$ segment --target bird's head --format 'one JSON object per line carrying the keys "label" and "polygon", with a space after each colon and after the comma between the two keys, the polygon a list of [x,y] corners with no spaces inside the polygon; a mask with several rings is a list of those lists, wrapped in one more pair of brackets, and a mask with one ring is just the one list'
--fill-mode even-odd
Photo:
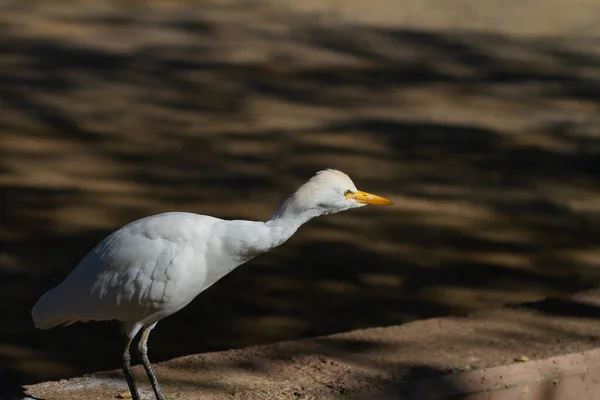
{"label": "bird's head", "polygon": [[297,189],[295,193],[288,198],[280,207],[276,212],[276,215],[304,215],[308,214],[312,217],[334,213],[371,204],[374,205],[392,205],[392,201],[380,196],[358,190],[348,175],[340,171],[331,169],[327,169],[318,172],[308,181]]}

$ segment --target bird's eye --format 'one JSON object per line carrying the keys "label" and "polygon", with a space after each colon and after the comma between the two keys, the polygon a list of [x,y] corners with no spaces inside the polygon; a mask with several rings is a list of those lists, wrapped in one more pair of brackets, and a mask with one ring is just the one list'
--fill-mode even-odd
{"label": "bird's eye", "polygon": [[344,192],[344,196],[347,196],[351,193],[353,192],[351,190],[347,190]]}

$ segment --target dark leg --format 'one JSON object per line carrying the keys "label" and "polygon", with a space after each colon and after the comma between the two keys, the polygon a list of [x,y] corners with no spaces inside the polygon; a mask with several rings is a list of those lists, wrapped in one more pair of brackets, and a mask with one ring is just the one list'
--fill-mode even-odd
{"label": "dark leg", "polygon": [[150,326],[143,329],[141,337],[138,345],[138,349],[141,360],[150,382],[152,386],[157,400],[164,400],[161,390],[156,377],[152,369],[152,367],[147,354],[147,342],[150,332],[154,328],[155,324]]}
{"label": "dark leg", "polygon": [[124,374],[133,400],[140,400],[139,392],[138,392],[131,370],[131,359],[129,350],[131,343],[131,339],[126,338],[122,357],[122,365]]}

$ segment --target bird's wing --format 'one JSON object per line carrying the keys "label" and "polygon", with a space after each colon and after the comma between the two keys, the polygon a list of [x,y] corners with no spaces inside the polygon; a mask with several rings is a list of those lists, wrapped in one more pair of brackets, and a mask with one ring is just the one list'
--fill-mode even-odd
{"label": "bird's wing", "polygon": [[206,249],[213,226],[222,220],[210,217],[185,213],[169,213],[154,216],[133,222],[110,235],[96,246],[61,284],[44,295],[32,311],[37,326],[52,325],[80,320],[108,320],[115,319],[123,321],[138,319],[164,308],[167,314],[174,312],[189,302],[201,291],[207,268]]}

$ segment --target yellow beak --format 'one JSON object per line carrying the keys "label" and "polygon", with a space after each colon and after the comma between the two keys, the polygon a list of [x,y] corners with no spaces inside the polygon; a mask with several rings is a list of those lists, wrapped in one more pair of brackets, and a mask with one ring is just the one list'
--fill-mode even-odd
{"label": "yellow beak", "polygon": [[392,201],[386,198],[373,194],[357,190],[356,192],[350,192],[346,194],[346,199],[353,199],[358,203],[374,205],[392,205],[393,203]]}

